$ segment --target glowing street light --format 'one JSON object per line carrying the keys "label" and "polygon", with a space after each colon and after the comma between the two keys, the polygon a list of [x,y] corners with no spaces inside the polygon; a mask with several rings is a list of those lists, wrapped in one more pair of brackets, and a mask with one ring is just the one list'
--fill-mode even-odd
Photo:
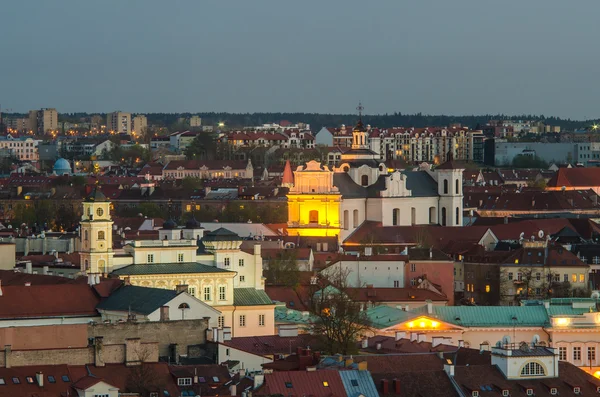
{"label": "glowing street light", "polygon": [[225,125],[225,123],[223,122],[219,122],[218,125],[219,128],[223,128]]}

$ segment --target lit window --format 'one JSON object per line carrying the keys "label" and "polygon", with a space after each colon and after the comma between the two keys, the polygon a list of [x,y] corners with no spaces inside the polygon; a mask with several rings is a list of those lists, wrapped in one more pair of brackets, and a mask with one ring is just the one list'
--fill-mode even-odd
{"label": "lit window", "polygon": [[521,376],[541,376],[545,375],[545,371],[542,365],[536,362],[530,362],[526,364],[525,365],[521,371]]}
{"label": "lit window", "polygon": [[575,283],[577,282],[577,274],[572,274],[571,279],[572,282]]}
{"label": "lit window", "polygon": [[583,274],[579,274],[579,281],[580,283],[584,283],[585,281],[585,275]]}
{"label": "lit window", "polygon": [[488,294],[490,291],[490,285],[486,285],[485,289]]}
{"label": "lit window", "polygon": [[29,376],[27,376],[26,379],[27,383],[32,384],[34,383],[34,381],[33,377]]}
{"label": "lit window", "polygon": [[329,387],[329,383],[326,381],[324,381],[322,382],[324,387]]}

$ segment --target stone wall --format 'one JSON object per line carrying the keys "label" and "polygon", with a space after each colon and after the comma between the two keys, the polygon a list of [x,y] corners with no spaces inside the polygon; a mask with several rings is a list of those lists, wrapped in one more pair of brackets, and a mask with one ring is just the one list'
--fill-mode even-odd
{"label": "stone wall", "polygon": [[151,322],[133,322],[105,324],[101,323],[88,325],[88,338],[102,337],[104,345],[116,344],[120,344],[124,343],[126,339],[138,338],[142,341],[154,342],[158,342],[158,351],[160,356],[170,356],[170,345],[176,345],[176,355],[184,355],[188,354],[188,346],[204,344],[206,341],[206,330],[208,327],[208,319],[201,319],[199,320],[186,320]]}

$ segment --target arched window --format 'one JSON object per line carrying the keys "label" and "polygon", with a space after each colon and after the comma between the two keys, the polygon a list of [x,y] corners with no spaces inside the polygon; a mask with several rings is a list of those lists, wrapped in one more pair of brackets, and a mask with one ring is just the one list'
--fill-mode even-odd
{"label": "arched window", "polygon": [[540,364],[536,362],[529,362],[524,365],[521,371],[521,376],[545,376],[545,372],[544,367]]}
{"label": "arched window", "polygon": [[446,209],[444,206],[441,211],[442,215],[441,224],[443,226],[447,226],[446,215]]}
{"label": "arched window", "polygon": [[446,179],[444,179],[443,186],[443,192],[444,194],[448,194],[448,180]]}
{"label": "arched window", "polygon": [[87,259],[84,261],[84,268],[87,270],[89,270],[89,263]]}
{"label": "arched window", "polygon": [[88,241],[89,235],[88,237],[88,232],[86,229],[84,232],[84,241]]}
{"label": "arched window", "polygon": [[358,226],[359,222],[359,213],[357,209],[356,208],[353,212],[353,228],[359,227]]}
{"label": "arched window", "polygon": [[319,215],[317,210],[311,210],[309,213],[309,223],[318,223],[319,221]]}
{"label": "arched window", "polygon": [[347,210],[345,210],[343,216],[343,224],[344,230],[348,230],[349,228],[349,211]]}
{"label": "arched window", "polygon": [[368,175],[362,175],[361,180],[361,185],[364,186],[368,186],[369,182],[369,180]]}
{"label": "arched window", "polygon": [[459,185],[459,181],[457,178],[455,181],[455,194],[458,195],[460,194]]}
{"label": "arched window", "polygon": [[400,209],[398,208],[394,208],[392,214],[392,225],[397,226],[400,224]]}
{"label": "arched window", "polygon": [[459,223],[460,219],[460,211],[459,207],[456,207],[456,212],[455,210],[456,214],[455,213],[456,225],[459,226],[461,225]]}
{"label": "arched window", "polygon": [[433,206],[429,208],[429,222],[430,224],[434,224],[437,222],[437,218],[436,213],[437,215],[437,211],[436,207]]}
{"label": "arched window", "polygon": [[98,240],[104,240],[105,238],[105,232],[101,230],[102,231],[98,231]]}

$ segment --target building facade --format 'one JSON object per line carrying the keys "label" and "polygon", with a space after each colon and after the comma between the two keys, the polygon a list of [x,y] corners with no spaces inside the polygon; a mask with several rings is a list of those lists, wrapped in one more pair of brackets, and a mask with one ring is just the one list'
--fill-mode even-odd
{"label": "building facade", "polygon": [[106,127],[109,132],[113,132],[116,134],[125,134],[129,135],[131,132],[131,113],[119,112],[113,112],[107,114],[107,123]]}

